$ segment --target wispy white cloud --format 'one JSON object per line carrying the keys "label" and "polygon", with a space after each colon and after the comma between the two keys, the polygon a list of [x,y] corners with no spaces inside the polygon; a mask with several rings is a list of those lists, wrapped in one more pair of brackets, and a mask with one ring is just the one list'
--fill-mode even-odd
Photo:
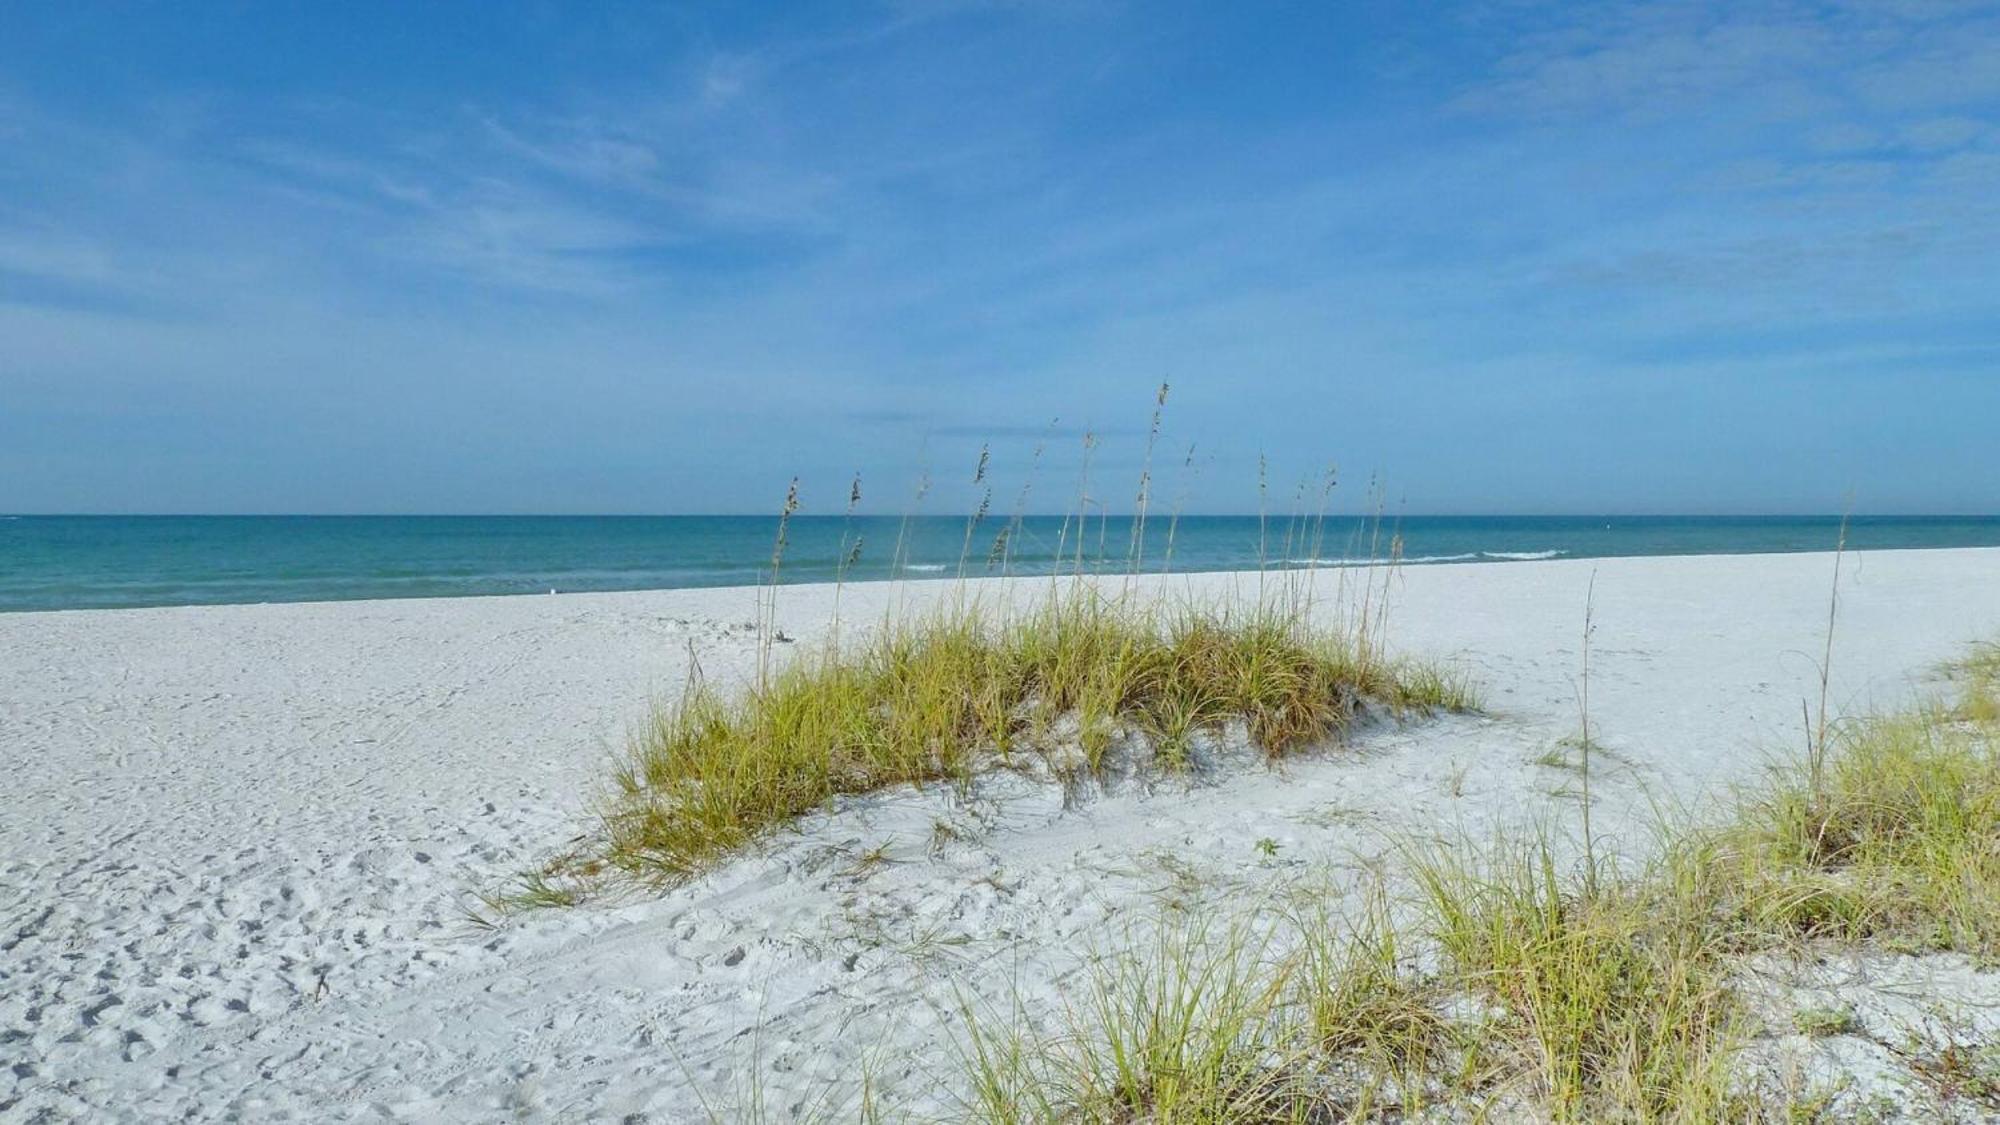
{"label": "wispy white cloud", "polygon": [[125,281],[125,271],[119,268],[107,248],[89,242],[47,233],[13,230],[0,235],[0,271],[73,283],[101,285]]}
{"label": "wispy white cloud", "polygon": [[1758,5],[1658,4],[1585,5],[1572,20],[1532,28],[1495,61],[1492,77],[1461,94],[1459,105],[1469,110],[1547,115],[1601,115],[1614,112],[1653,119],[1686,113],[1720,98],[1750,93],[1758,102],[1749,111],[1791,119],[1824,105],[1822,63],[1849,44],[1848,35],[1821,22],[1787,16]]}
{"label": "wispy white cloud", "polygon": [[[1473,111],[1557,116],[1619,113],[1654,119],[1717,111],[1730,121],[1796,122],[1816,117],[1939,110],[1990,102],[2000,90],[2000,22],[1989,10],[1942,4],[1862,4],[1833,6],[1761,0],[1744,3],[1653,3],[1622,0],[1570,9],[1552,17],[1543,8],[1516,23],[1516,46],[1497,57],[1491,77],[1462,93],[1458,104]],[[1869,123],[1837,121],[1814,130]]]}
{"label": "wispy white cloud", "polygon": [[1982,139],[1996,136],[1996,130],[1992,123],[1962,116],[1952,116],[1916,120],[1904,124],[1899,131],[1898,140],[1907,147],[1926,153],[1961,149],[1972,145]]}

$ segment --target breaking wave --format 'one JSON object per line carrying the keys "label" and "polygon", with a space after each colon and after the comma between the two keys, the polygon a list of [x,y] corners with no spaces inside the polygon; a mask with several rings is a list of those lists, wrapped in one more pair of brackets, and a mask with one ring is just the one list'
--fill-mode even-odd
{"label": "breaking wave", "polygon": [[1450,555],[1416,556],[1393,560],[1386,558],[1379,558],[1374,560],[1362,559],[1298,558],[1286,559],[1288,565],[1312,567],[1357,567],[1389,565],[1392,561],[1403,564],[1439,563],[1470,560],[1480,557],[1476,552]]}
{"label": "breaking wave", "polygon": [[1525,552],[1485,551],[1435,555],[1414,556],[1393,560],[1385,558],[1374,559],[1298,557],[1284,560],[1287,565],[1302,567],[1363,567],[1373,565],[1387,565],[1392,561],[1402,564],[1432,564],[1481,560],[1508,561],[1532,561],[1553,559],[1568,554],[1563,549]]}

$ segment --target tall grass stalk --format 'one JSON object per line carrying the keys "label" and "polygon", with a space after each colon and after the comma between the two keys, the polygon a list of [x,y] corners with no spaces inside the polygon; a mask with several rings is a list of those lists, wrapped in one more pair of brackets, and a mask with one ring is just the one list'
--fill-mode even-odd
{"label": "tall grass stalk", "polygon": [[1366,568],[1363,577],[1357,623],[1357,645],[1364,649],[1380,646],[1385,632],[1390,584],[1401,563],[1401,545],[1399,536],[1392,535],[1390,556],[1386,561],[1383,586],[1378,604],[1374,587],[1374,574],[1379,563],[1384,562],[1380,549],[1382,525],[1386,502],[1385,496],[1378,482],[1371,477],[1368,493],[1370,512],[1363,523],[1369,538]]}
{"label": "tall grass stalk", "polygon": [[1599,861],[1592,821],[1593,812],[1592,775],[1593,741],[1590,722],[1590,657],[1595,626],[1594,613],[1594,593],[1597,571],[1593,567],[1587,587],[1581,648],[1582,668],[1579,695],[1580,729],[1580,813],[1584,852],[1586,892],[1594,898],[1597,891]]}
{"label": "tall grass stalk", "polygon": [[833,645],[837,649],[841,619],[840,602],[846,578],[853,566],[859,561],[863,547],[863,536],[853,536],[850,544],[853,518],[862,498],[861,479],[858,470],[852,479],[844,513],[836,569],[831,620],[829,624]]}
{"label": "tall grass stalk", "polygon": [[1169,384],[1164,381],[1158,387],[1141,464],[1141,471],[1135,501],[1134,515],[1131,524],[1127,568],[1127,588],[1131,577],[1143,570],[1146,520],[1152,492],[1152,462],[1160,431],[1162,418],[1169,391]]}
{"label": "tall grass stalk", "polygon": [[1317,583],[1324,549],[1325,525],[1332,497],[1337,484],[1337,469],[1329,464],[1322,477],[1317,506],[1312,519],[1308,557],[1308,587],[1306,593],[1305,613],[1310,614],[1317,599]]}
{"label": "tall grass stalk", "polygon": [[957,578],[961,583],[965,577],[967,564],[975,531],[983,524],[990,509],[992,490],[990,486],[985,486],[990,460],[990,446],[982,442],[972,483],[975,489],[983,489],[981,499],[974,513],[967,518],[957,569]]}
{"label": "tall grass stalk", "polygon": [[1178,527],[1191,485],[1191,479],[1197,471],[1194,465],[1196,445],[1191,442],[1183,460],[1180,483],[1170,517],[1164,552],[1162,567],[1163,572],[1171,572]]}
{"label": "tall grass stalk", "polygon": [[1001,532],[994,551],[989,553],[989,570],[992,566],[993,554],[997,554],[1001,574],[1006,577],[1011,571],[1011,557],[1023,533],[1029,496],[1038,478],[1040,466],[1047,442],[1059,422],[1059,418],[1050,421],[1046,435],[1035,444],[1030,457],[1029,468],[1016,499],[1008,524]]}
{"label": "tall grass stalk", "polygon": [[768,680],[771,653],[777,639],[776,612],[782,565],[788,544],[790,521],[799,508],[799,479],[795,476],[790,481],[775,534],[767,582],[760,597],[758,629],[758,677],[760,684]]}
{"label": "tall grass stalk", "polygon": [[1839,605],[1839,585],[1849,522],[1849,517],[1844,513],[1837,539],[1831,587],[1829,593],[1827,619],[1822,656],[1818,663],[1819,693],[1817,720],[1810,729],[1808,751],[1810,776],[1813,783],[1813,793],[1818,794],[1823,773],[1828,731],[1831,664]]}
{"label": "tall grass stalk", "polygon": [[[921,471],[910,509],[906,510],[900,518],[897,539],[891,554],[891,580],[901,583],[910,565],[910,531],[912,520],[921,518],[923,508],[932,484],[930,470],[927,464]],[[898,604],[901,604],[901,585],[898,589]]]}
{"label": "tall grass stalk", "polygon": [[1269,563],[1268,552],[1268,464],[1266,455],[1260,452],[1258,459],[1257,486],[1258,496],[1259,538],[1259,560],[1258,599],[1261,605],[1265,596],[1266,575]]}

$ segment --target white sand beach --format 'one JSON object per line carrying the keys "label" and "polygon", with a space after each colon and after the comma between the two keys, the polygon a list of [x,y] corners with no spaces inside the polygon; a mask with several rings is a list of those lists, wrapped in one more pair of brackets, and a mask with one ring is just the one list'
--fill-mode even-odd
{"label": "white sand beach", "polygon": [[[1068,806],[1059,788],[1008,775],[988,779],[968,800],[945,785],[848,801],[680,889],[475,924],[473,892],[558,851],[591,826],[585,801],[629,731],[682,685],[695,658],[714,683],[747,677],[756,653],[752,589],[7,614],[0,628],[0,1119],[13,1120],[695,1120],[733,1116],[754,1087],[771,1119],[872,1094],[922,1120],[949,1114],[956,1010],[965,1003],[1055,1012],[1094,952],[1111,949],[1169,905],[1248,903],[1284,881],[1340,883],[1403,836],[1471,837],[1574,807],[1563,770],[1536,761],[1575,731],[1585,587],[1596,575],[1591,718],[1606,749],[1599,822],[1619,847],[1644,848],[1656,805],[1695,809],[1801,744],[1801,700],[1817,698],[1832,554],[1524,562],[1406,568],[1392,583],[1391,648],[1459,663],[1483,690],[1484,714],[1365,726],[1346,746],[1275,769],[1253,766],[1209,784],[1171,782]],[[1832,670],[1832,703],[1849,712],[1907,702],[1972,641],[2000,637],[2000,549],[1853,553],[1845,558]],[[849,586],[840,597],[850,622],[950,594],[953,583]],[[784,588],[777,624],[802,647],[827,631],[832,588]],[[1145,586],[1213,599],[1248,595],[1256,574],[1147,578]]]}

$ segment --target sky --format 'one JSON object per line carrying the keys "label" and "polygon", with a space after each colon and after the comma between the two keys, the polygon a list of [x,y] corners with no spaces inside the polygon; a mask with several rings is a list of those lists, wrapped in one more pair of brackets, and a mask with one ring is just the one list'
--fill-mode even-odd
{"label": "sky", "polygon": [[[931,510],[964,510],[982,488],[1039,479],[1037,509],[1059,511],[1084,471],[1115,511],[1136,493],[1158,384],[1170,382],[1152,486],[1198,512],[1254,511],[1260,458],[1274,493],[1337,464],[1350,503],[1374,480],[1404,511],[1450,513],[2000,512],[2000,5],[1918,0],[1865,3],[978,3],[766,4],[0,3],[0,512],[770,512],[797,475],[804,512],[839,512],[858,472],[870,510],[896,512],[929,479]],[[992,445],[989,481],[971,483],[982,441]]]}

